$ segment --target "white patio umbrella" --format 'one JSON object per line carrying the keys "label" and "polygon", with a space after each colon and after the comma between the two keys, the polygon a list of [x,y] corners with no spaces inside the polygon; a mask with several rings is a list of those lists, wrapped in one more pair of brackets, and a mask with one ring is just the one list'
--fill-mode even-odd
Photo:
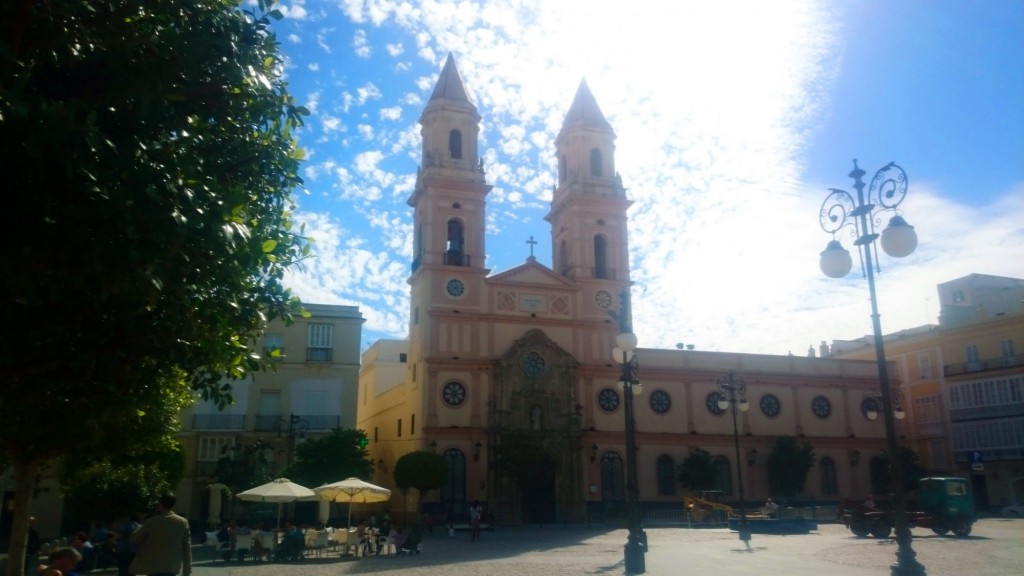
{"label": "white patio umbrella", "polygon": [[349,503],[347,526],[351,526],[351,503],[363,503],[382,502],[390,499],[391,491],[387,489],[364,481],[354,477],[351,477],[342,481],[324,485],[313,489],[314,493],[322,500],[344,503]]}
{"label": "white patio umbrella", "polygon": [[278,503],[277,525],[279,528],[282,507],[284,503],[305,500],[317,500],[317,495],[313,490],[292,482],[285,478],[279,478],[267,483],[236,494],[239,499],[250,501]]}

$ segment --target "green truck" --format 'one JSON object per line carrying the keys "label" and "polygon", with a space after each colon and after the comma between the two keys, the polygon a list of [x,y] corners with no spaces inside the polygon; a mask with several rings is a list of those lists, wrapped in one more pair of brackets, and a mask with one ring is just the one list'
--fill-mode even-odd
{"label": "green truck", "polygon": [[[907,504],[907,517],[909,526],[930,529],[936,534],[944,535],[950,532],[959,537],[969,536],[976,518],[973,498],[968,479],[956,477],[930,477],[919,480],[915,493],[917,497]],[[871,535],[877,538],[885,538],[892,534],[895,524],[895,515],[892,510],[877,507],[869,508],[861,504],[848,504],[842,508],[841,516],[847,527],[857,536],[864,537]]]}

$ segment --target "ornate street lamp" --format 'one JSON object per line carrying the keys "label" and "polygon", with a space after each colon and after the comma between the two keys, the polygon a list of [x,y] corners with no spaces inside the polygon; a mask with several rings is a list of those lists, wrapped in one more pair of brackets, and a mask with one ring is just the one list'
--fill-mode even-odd
{"label": "ornate street lamp", "polygon": [[642,392],[642,386],[638,379],[638,360],[635,354],[637,343],[637,336],[632,332],[629,301],[630,296],[628,287],[622,291],[619,321],[621,333],[616,336],[616,346],[612,352],[613,358],[622,365],[619,385],[623,391],[624,403],[626,458],[627,526],[629,534],[624,549],[625,574],[645,574],[646,536],[642,530],[640,518],[637,473],[635,423],[633,396]]}
{"label": "ornate street lamp", "polygon": [[288,464],[291,464],[294,456],[295,438],[304,438],[306,430],[308,429],[308,423],[302,417],[292,414],[286,418],[282,417],[277,421],[278,438],[286,437],[289,439],[288,460]]}
{"label": "ornate street lamp", "polygon": [[871,254],[874,243],[879,237],[875,230],[885,212],[893,212],[888,227],[880,233],[881,247],[890,256],[901,258],[910,255],[917,246],[917,237],[913,228],[899,215],[897,208],[906,197],[908,182],[904,170],[892,162],[877,171],[865,197],[863,176],[867,173],[860,169],[854,159],[854,169],[848,174],[853,180],[856,197],[843,190],[833,189],[821,207],[819,218],[822,229],[834,236],[821,254],[820,265],[824,274],[832,278],[842,278],[852,269],[852,257],[835,238],[837,233],[847,229],[859,251],[863,274],[867,279],[869,290],[880,391],[879,398],[881,404],[891,471],[892,492],[897,547],[896,562],[891,565],[891,574],[895,576],[908,575],[923,576],[926,568],[917,561],[911,543],[912,538],[906,515],[906,499],[903,489],[903,471],[898,454],[898,445],[894,419],[893,398],[890,389],[873,273],[881,270]]}
{"label": "ornate street lamp", "polygon": [[[748,548],[751,537],[746,515],[738,429],[737,411],[746,412],[749,408],[749,404],[745,398],[746,386],[742,380],[735,377],[731,371],[717,380],[717,384],[720,395],[718,403],[719,409],[725,410],[731,407],[737,479],[739,494],[740,517],[739,534],[740,540],[746,543]],[[751,466],[754,460],[751,456]]]}

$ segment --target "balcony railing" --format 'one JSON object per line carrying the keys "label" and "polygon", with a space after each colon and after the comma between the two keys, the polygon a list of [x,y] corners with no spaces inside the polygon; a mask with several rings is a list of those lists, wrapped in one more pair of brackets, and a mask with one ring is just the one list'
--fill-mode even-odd
{"label": "balcony railing", "polygon": [[1007,418],[1020,416],[1024,416],[1024,403],[1017,402],[1011,403],[965,408],[950,409],[950,421],[956,422],[991,419],[996,418]]}
{"label": "balcony railing", "polygon": [[332,362],[333,356],[333,349],[331,348],[308,347],[306,353],[306,362]]}
{"label": "balcony railing", "polygon": [[[305,426],[303,427],[305,431],[327,431],[336,428],[340,425],[340,415],[297,415],[298,419],[304,422]],[[269,432],[287,431],[289,424],[288,417],[279,415],[257,415],[255,418],[255,431]]]}
{"label": "balcony railing", "polygon": [[470,267],[471,263],[471,257],[465,253],[454,251],[448,251],[444,253],[444,264],[450,266]]}
{"label": "balcony railing", "polygon": [[956,364],[944,365],[944,375],[948,377],[965,374],[1003,369],[1018,366],[1024,366],[1024,355],[1009,356],[994,358],[979,361],[975,361]]}
{"label": "balcony railing", "polygon": [[245,419],[245,415],[223,414],[193,414],[192,421],[192,428],[195,430],[223,430],[240,431],[244,429]]}

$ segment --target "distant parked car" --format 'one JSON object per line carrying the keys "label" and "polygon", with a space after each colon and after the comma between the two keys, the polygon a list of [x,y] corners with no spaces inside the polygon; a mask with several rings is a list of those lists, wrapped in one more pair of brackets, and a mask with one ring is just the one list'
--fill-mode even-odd
{"label": "distant parked car", "polygon": [[1011,517],[1015,518],[1020,517],[1024,517],[1024,505],[1010,505],[1002,508],[1001,513],[1002,517]]}

